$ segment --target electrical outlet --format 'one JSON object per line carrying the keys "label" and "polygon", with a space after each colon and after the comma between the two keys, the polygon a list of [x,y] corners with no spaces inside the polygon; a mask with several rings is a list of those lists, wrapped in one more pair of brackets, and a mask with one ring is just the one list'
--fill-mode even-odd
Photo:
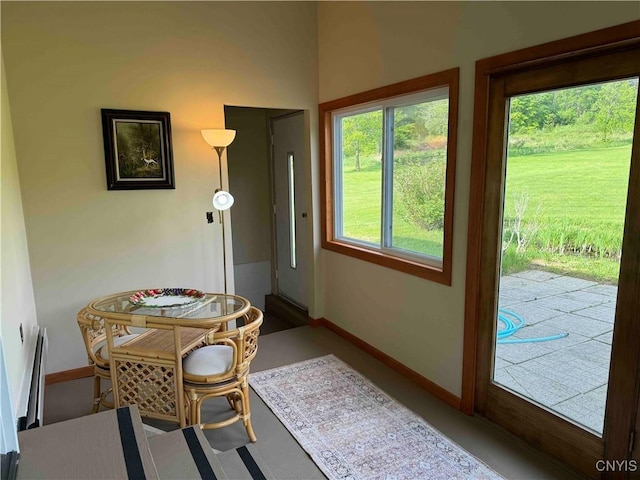
{"label": "electrical outlet", "polygon": [[22,322],[19,327],[19,331],[20,335],[21,343],[24,344],[24,338],[23,327]]}

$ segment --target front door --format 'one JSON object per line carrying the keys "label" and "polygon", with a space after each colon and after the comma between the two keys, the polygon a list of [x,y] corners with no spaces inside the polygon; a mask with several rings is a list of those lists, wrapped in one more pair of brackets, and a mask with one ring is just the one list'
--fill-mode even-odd
{"label": "front door", "polygon": [[273,143],[272,147],[274,180],[274,206],[276,253],[275,271],[276,285],[276,293],[306,310],[308,304],[307,295],[307,255],[308,233],[306,191],[305,185],[306,171],[304,151],[304,112],[298,112],[287,116],[273,118],[271,123]]}
{"label": "front door", "polygon": [[480,327],[476,409],[482,414],[594,477],[601,475],[602,459],[625,465],[632,448],[635,416],[625,413],[635,410],[639,349],[637,312],[640,296],[640,198],[638,134],[638,78],[640,74],[640,49],[625,47],[617,51],[555,61],[543,67],[496,72],[489,81],[483,231],[481,246]]}

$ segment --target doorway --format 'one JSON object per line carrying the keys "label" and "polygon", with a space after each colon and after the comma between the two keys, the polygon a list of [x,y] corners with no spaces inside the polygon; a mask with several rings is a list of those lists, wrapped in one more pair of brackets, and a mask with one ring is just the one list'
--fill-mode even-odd
{"label": "doorway", "polygon": [[[226,106],[225,111],[225,125],[237,131],[236,139],[228,148],[229,187],[236,200],[231,212],[234,276],[236,293],[249,299],[253,305],[278,317],[288,317],[289,308],[280,308],[284,305],[305,313],[304,318],[306,323],[308,259],[307,210],[308,189],[306,185],[308,156],[304,151],[305,135],[304,112],[291,110]],[[289,323],[300,324],[297,320]],[[288,215],[291,210],[296,215]]]}
{"label": "doorway", "polygon": [[638,80],[640,73],[640,49],[636,29],[627,25],[576,38],[477,62],[476,119],[485,122],[474,134],[474,184],[483,186],[472,193],[470,217],[478,216],[478,224],[470,226],[469,261],[473,295],[467,300],[467,315],[477,323],[477,333],[474,410],[594,478],[604,472],[597,466],[618,465],[619,471],[605,473],[625,478],[634,447],[638,375],[639,327],[634,315],[640,305],[640,216]]}

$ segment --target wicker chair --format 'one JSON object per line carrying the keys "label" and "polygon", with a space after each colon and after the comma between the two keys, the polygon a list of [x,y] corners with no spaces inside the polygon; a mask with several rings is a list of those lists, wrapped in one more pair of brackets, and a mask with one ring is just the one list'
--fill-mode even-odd
{"label": "wicker chair", "polygon": [[[192,352],[183,361],[183,373],[185,397],[188,420],[189,424],[198,424],[204,429],[220,428],[241,420],[246,428],[249,438],[253,443],[257,440],[251,424],[248,379],[250,363],[257,353],[259,328],[263,321],[263,314],[259,309],[252,307],[244,317],[244,325],[231,330],[218,331],[208,336],[207,345]],[[234,413],[230,418],[214,423],[201,423],[201,408],[204,401],[214,397],[226,397]]]}
{"label": "wicker chair", "polygon": [[[102,378],[111,381],[109,357],[106,345],[106,333],[103,319],[88,313],[86,309],[82,309],[77,316],[77,320],[88,355],[89,364],[94,366],[94,390],[93,413],[97,413],[101,405],[106,408],[113,408],[113,403],[108,401],[107,397],[112,391],[111,387],[102,392],[101,383]],[[113,325],[114,345],[120,345],[138,336],[138,334],[131,334],[127,326],[117,325]]]}

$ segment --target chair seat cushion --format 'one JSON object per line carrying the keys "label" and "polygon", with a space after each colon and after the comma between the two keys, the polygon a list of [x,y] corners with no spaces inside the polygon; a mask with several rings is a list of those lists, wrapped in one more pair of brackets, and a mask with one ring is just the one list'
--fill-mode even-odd
{"label": "chair seat cushion", "polygon": [[183,361],[183,370],[186,374],[201,376],[209,376],[221,374],[227,372],[232,367],[233,361],[233,347],[226,345],[210,345],[198,349],[189,354]]}
{"label": "chair seat cushion", "polygon": [[[119,337],[114,337],[113,341],[115,348],[139,336],[139,334],[131,334]],[[100,348],[98,352],[98,356],[99,356],[105,360],[109,360],[109,352],[106,344]]]}

